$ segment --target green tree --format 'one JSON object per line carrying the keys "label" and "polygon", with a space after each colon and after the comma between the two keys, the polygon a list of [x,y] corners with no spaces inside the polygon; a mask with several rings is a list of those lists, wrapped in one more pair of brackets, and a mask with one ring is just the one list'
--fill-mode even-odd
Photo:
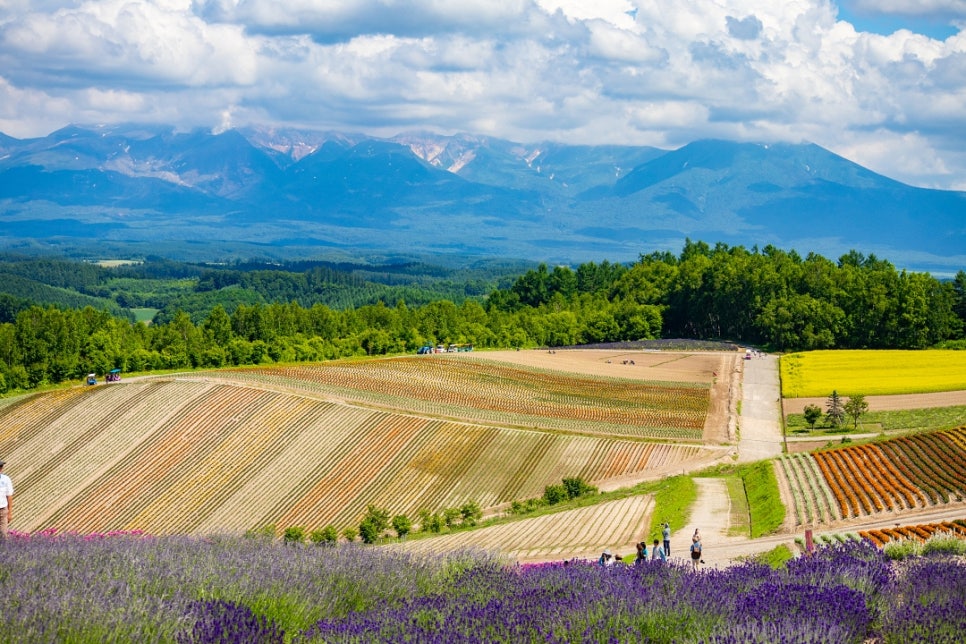
{"label": "green tree", "polygon": [[858,420],[862,415],[868,411],[869,405],[864,396],[865,395],[857,394],[850,397],[848,401],[843,406],[843,410],[853,421],[853,428],[857,429]]}
{"label": "green tree", "polygon": [[818,405],[808,404],[803,408],[803,415],[806,422],[813,430],[816,423],[822,415],[822,409]]}
{"label": "green tree", "polygon": [[841,426],[845,418],[845,412],[842,399],[834,389],[826,403],[826,417],[827,421],[832,428],[837,428]]}
{"label": "green tree", "polygon": [[398,537],[401,538],[405,537],[412,529],[412,523],[408,516],[401,514],[393,517],[392,520],[392,526]]}
{"label": "green tree", "polygon": [[549,485],[545,487],[543,498],[548,505],[553,505],[568,500],[568,495],[567,488],[561,484]]}
{"label": "green tree", "polygon": [[463,526],[475,526],[482,516],[482,510],[479,504],[474,501],[469,501],[460,506],[460,512]]}
{"label": "green tree", "polygon": [[325,528],[313,530],[309,534],[309,541],[314,544],[334,545],[338,539],[338,532],[334,525],[327,525]]}

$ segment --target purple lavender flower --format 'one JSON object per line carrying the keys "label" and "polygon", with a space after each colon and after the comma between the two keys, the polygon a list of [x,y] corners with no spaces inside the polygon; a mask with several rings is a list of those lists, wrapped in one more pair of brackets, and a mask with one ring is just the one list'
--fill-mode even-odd
{"label": "purple lavender flower", "polygon": [[196,621],[190,631],[179,633],[176,638],[177,644],[282,644],[284,640],[284,632],[275,624],[264,617],[258,617],[246,606],[222,600],[197,602],[190,607],[188,616]]}

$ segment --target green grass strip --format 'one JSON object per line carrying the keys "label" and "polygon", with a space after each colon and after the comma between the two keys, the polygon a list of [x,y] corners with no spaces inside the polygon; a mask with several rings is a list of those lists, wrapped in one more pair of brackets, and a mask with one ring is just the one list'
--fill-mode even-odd
{"label": "green grass strip", "polygon": [[771,461],[761,461],[738,468],[739,475],[743,481],[750,511],[751,521],[750,537],[755,538],[776,532],[783,524],[786,510],[781,501],[777,479]]}
{"label": "green grass strip", "polygon": [[689,476],[679,475],[662,480],[654,493],[654,510],[651,516],[651,524],[648,531],[649,539],[661,538],[661,528],[664,522],[668,522],[673,533],[683,529],[687,524],[690,517],[690,510],[697,498],[697,487],[693,479]]}

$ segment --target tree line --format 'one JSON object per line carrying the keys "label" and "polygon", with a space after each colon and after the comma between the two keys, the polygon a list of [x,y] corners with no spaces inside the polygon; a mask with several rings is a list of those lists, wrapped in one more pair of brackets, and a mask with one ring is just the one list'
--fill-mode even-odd
{"label": "tree line", "polygon": [[[687,241],[679,256],[667,252],[644,255],[632,264],[586,262],[576,267],[539,265],[487,294],[413,304],[402,298],[342,308],[296,301],[250,302],[227,297],[238,290],[241,272],[229,280],[208,275],[198,283],[226,298],[201,314],[166,308],[151,324],[137,323],[108,309],[43,306],[7,295],[0,299],[0,393],[27,390],[117,368],[126,372],[323,360],[352,356],[406,353],[428,344],[471,344],[480,348],[560,347],[592,343],[645,340],[662,337],[733,341],[781,351],[833,348],[889,348],[966,347],[966,272],[960,271],[953,280],[941,281],[928,274],[898,270],[887,261],[852,251],[835,262],[815,254],[804,257],[769,246],[762,249]],[[259,273],[245,277],[251,283],[271,283],[270,276]],[[315,288],[328,289],[332,283],[319,274]]]}

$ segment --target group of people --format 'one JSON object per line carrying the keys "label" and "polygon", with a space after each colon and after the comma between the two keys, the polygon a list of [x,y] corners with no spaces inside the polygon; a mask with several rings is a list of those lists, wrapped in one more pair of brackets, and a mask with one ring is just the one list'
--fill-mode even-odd
{"label": "group of people", "polygon": [[[662,525],[662,539],[655,538],[649,553],[647,541],[641,541],[636,544],[636,550],[635,565],[645,562],[649,559],[653,561],[667,561],[670,556],[670,539],[671,533],[669,523],[665,521]],[[690,548],[690,555],[693,569],[697,569],[699,564],[703,564],[702,544],[699,529],[696,528],[692,536],[692,542]],[[623,558],[619,555],[614,555],[609,548],[603,551],[597,562],[602,566],[610,566],[618,562],[622,562]]]}

